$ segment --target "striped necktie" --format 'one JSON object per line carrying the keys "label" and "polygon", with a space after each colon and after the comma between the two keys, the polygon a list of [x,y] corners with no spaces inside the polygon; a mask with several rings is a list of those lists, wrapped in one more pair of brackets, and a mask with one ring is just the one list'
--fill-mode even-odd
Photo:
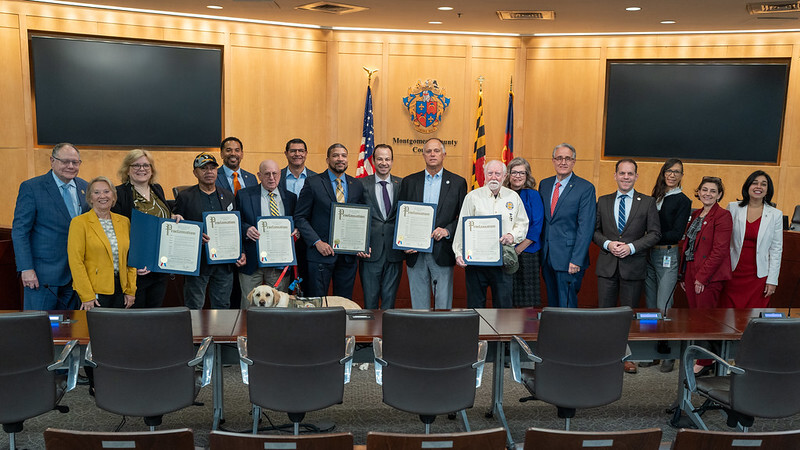
{"label": "striped necktie", "polygon": [[340,178],[336,178],[336,201],[339,203],[345,203],[345,197],[343,188],[342,183]]}
{"label": "striped necktie", "polygon": [[269,208],[271,216],[280,216],[280,214],[278,206],[275,198],[276,196],[275,192],[270,192],[269,195]]}
{"label": "striped necktie", "polygon": [[626,203],[627,195],[619,195],[618,225],[619,233],[621,234],[625,226],[626,220]]}

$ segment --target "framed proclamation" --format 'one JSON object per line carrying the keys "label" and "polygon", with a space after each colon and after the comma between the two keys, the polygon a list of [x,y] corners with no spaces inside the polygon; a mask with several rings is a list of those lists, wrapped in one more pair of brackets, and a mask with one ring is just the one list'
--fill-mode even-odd
{"label": "framed proclamation", "polygon": [[433,238],[431,237],[434,227],[436,215],[436,205],[422,203],[402,201],[398,203],[393,241],[393,248],[401,250],[414,250],[425,253],[431,253],[433,250]]}
{"label": "framed proclamation", "polygon": [[355,254],[361,252],[368,253],[369,247],[370,209],[368,206],[347,204],[343,203],[333,203],[331,207],[330,232],[329,242],[335,253],[348,254]]}
{"label": "framed proclamation", "polygon": [[462,238],[463,258],[467,265],[499,266],[503,266],[502,253],[502,245],[500,244],[501,230],[501,215],[492,215],[490,216],[468,216],[462,218],[461,226],[463,231]]}
{"label": "framed proclamation", "polygon": [[263,216],[257,218],[256,228],[260,234],[257,244],[258,264],[259,267],[281,267],[297,264],[294,239],[292,233],[294,229],[294,225],[292,217],[284,216]]}
{"label": "framed proclamation", "polygon": [[237,211],[215,211],[211,212],[204,212],[203,217],[204,231],[210,238],[206,248],[207,264],[220,264],[235,263],[241,256],[242,251],[241,242],[241,228],[240,213]]}

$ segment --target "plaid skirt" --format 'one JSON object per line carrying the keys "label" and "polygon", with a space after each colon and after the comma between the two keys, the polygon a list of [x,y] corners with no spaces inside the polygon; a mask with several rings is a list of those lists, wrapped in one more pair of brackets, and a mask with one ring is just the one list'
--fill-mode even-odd
{"label": "plaid skirt", "polygon": [[513,276],[512,302],[514,307],[537,307],[541,306],[540,276],[540,251],[533,253],[523,252],[518,255],[519,263],[519,269]]}

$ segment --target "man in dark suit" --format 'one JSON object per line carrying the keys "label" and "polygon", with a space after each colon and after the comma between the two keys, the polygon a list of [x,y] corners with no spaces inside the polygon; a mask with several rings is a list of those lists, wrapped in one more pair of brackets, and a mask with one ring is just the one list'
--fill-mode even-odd
{"label": "man in dark suit", "polygon": [[[246,264],[239,269],[239,280],[241,288],[241,309],[247,309],[247,297],[250,290],[263,283],[274,287],[283,270],[272,267],[258,267],[257,242],[261,235],[256,226],[259,216],[293,216],[297,199],[294,194],[278,187],[278,180],[280,176],[280,171],[276,162],[272,160],[265,160],[259,165],[258,177],[262,184],[243,188],[236,196],[236,206],[241,215],[241,222],[243,245],[246,257]],[[290,283],[291,274],[287,273],[276,287],[280,290],[287,291]]]}
{"label": "man in dark suit", "polygon": [[542,197],[544,210],[544,220],[542,234],[542,273],[546,288],[548,305],[560,307],[577,307],[577,297],[585,271],[589,264],[589,247],[594,230],[596,217],[596,205],[595,188],[590,182],[577,176],[573,171],[576,159],[576,151],[570,144],[562,143],[554,148],[552,157],[556,175],[540,181],[539,190]]}
{"label": "man in dark suit", "polygon": [[[294,193],[298,198],[307,178],[317,174],[305,166],[308,151],[306,143],[302,139],[294,138],[286,142],[285,149],[285,155],[287,162],[287,166],[281,170],[278,188]],[[308,275],[307,244],[301,234],[296,241],[296,251],[297,265],[299,276],[303,281],[301,285],[303,291],[308,290]]]}
{"label": "man in dark suit", "polygon": [[240,165],[243,158],[243,146],[241,140],[235,137],[227,137],[220,143],[220,156],[224,165],[218,171],[216,185],[236,195],[240,189],[257,185],[258,181],[255,175],[240,168]]}
{"label": "man in dark suit", "polygon": [[348,164],[346,146],[336,142],[327,149],[327,158],[328,170],[307,179],[299,197],[295,212],[295,224],[307,244],[308,272],[309,276],[306,294],[310,296],[323,296],[328,294],[328,286],[333,282],[333,295],[352,298],[353,285],[357,268],[356,263],[357,257],[353,255],[337,255],[329,243],[330,233],[331,208],[333,203],[364,203],[362,183],[354,178],[345,174]]}
{"label": "man in dark suit", "polygon": [[[173,212],[180,215],[186,220],[203,222],[203,212],[212,211],[234,211],[234,196],[231,192],[216,185],[218,165],[213,155],[201,152],[193,161],[193,173],[198,180],[198,184],[185,189],[178,194]],[[207,288],[212,309],[228,309],[230,305],[230,299],[233,282],[233,264],[208,264],[206,256],[207,249],[205,244],[210,239],[204,232],[199,276],[184,276],[184,301],[186,306],[191,309],[203,309]],[[234,266],[242,266],[246,260],[243,252]]]}
{"label": "man in dark suit", "polygon": [[51,169],[48,173],[23,182],[20,186],[15,206],[12,230],[12,238],[17,268],[20,273],[24,289],[24,310],[66,310],[75,309],[78,303],[72,287],[72,279],[67,259],[67,239],[71,219],[89,208],[86,202],[87,182],[77,177],[81,163],[79,149],[68,143],[59,143],[53,149],[50,157]]}
{"label": "man in dark suit", "polygon": [[393,149],[388,144],[379,144],[374,148],[373,159],[375,166],[375,174],[361,179],[364,186],[365,203],[371,208],[370,239],[371,256],[360,261],[360,276],[364,298],[364,304],[366,309],[392,309],[394,305],[402,271],[403,252],[392,248],[393,244],[397,203],[402,178],[391,175],[393,160]]}
{"label": "man in dark suit", "polygon": [[412,305],[416,309],[431,309],[430,293],[433,286],[435,309],[450,309],[452,305],[454,254],[452,248],[452,236],[454,235],[463,201],[466,195],[467,188],[466,179],[444,169],[443,165],[446,152],[444,144],[438,138],[430,138],[423,146],[423,156],[426,166],[425,170],[409,175],[403,179],[400,189],[399,201],[410,201],[437,204],[434,229],[431,235],[434,241],[432,253],[419,253],[415,251],[406,251],[406,260]]}
{"label": "man in dark suit", "polygon": [[636,162],[631,159],[622,159],[616,163],[615,178],[618,188],[616,192],[600,197],[597,203],[596,223],[593,240],[601,248],[597,263],[599,307],[612,307],[617,305],[617,299],[622,306],[638,307],[646,272],[648,250],[658,242],[661,236],[660,223],[655,201],[652,197],[635,191],[634,186],[638,176]]}

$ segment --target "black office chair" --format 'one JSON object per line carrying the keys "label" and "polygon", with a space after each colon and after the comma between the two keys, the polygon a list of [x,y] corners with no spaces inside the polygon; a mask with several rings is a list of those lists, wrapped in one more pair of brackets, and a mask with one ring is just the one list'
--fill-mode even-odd
{"label": "black office chair", "polygon": [[192,429],[185,428],[173,430],[141,432],[95,432],[64,430],[49,428],[44,431],[45,446],[46,450],[99,450],[112,448],[125,449],[172,450],[196,450]]}
{"label": "black office chair", "polygon": [[[538,335],[537,354],[533,353],[525,341],[517,336],[513,336],[510,349],[513,379],[524,385],[532,396],[519,401],[540,400],[557,406],[559,418],[565,418],[565,429],[569,430],[570,420],[575,414],[577,408],[586,408],[607,405],[619,399],[622,391],[623,363],[630,355],[630,350],[627,346],[628,336],[633,315],[631,308],[627,307],[592,309],[548,308],[543,309]],[[528,359],[535,362],[535,369],[521,369],[521,351]]]}
{"label": "black office chair", "polygon": [[247,310],[247,337],[239,336],[238,343],[243,382],[249,385],[250,400],[253,406],[253,434],[257,434],[261,408],[288,413],[289,418],[293,424],[294,434],[298,436],[300,424],[307,412],[319,410],[342,402],[344,385],[349,382],[355,341],[355,336],[346,337],[346,312],[342,307],[332,308],[300,308],[296,309],[276,308],[251,308]]}
{"label": "black office chair", "polygon": [[[187,307],[132,309],[94,308],[87,313],[88,330],[91,340],[86,353],[86,364],[94,368],[95,399],[98,407],[107,411],[125,416],[143,417],[151,431],[161,424],[163,414],[176,411],[193,404],[199,389],[210,382],[214,355],[210,337],[204,338],[196,354],[193,339],[191,313]],[[203,371],[194,370],[202,361]]]}
{"label": "black office chair", "polygon": [[797,205],[794,209],[793,214],[791,218],[791,222],[788,229],[794,231],[800,231],[800,205]]}
{"label": "black office chair", "polygon": [[672,450],[706,450],[710,449],[719,450],[729,449],[734,450],[741,450],[747,448],[772,449],[795,449],[800,448],[800,431],[796,430],[788,431],[750,433],[744,434],[736,432],[723,432],[679,429],[672,446]]}
{"label": "black office chair", "polygon": [[[753,424],[755,417],[780,418],[800,413],[800,333],[800,319],[756,319],[751,320],[742,335],[735,360],[735,365],[729,363],[710,351],[698,346],[689,346],[682,360],[688,390],[684,396],[684,409],[695,424],[703,430],[709,430],[700,416],[709,409],[721,409],[727,416],[727,425],[745,431]],[[693,360],[699,358],[712,358],[732,374],[725,376],[696,378],[693,369]],[[701,408],[694,408],[691,402],[691,392],[707,398]]]}
{"label": "black office chair", "polygon": [[[10,450],[15,450],[15,433],[23,431],[23,421],[54,409],[64,413],[69,412],[69,407],[58,405],[65,392],[75,388],[80,360],[80,355],[76,340],[70,341],[63,349],[58,359],[54,362],[54,349],[50,318],[43,310],[17,313],[0,314],[0,375],[0,423],[9,435]],[[67,369],[67,374],[55,374],[57,369]]]}
{"label": "black office chair", "polygon": [[480,386],[487,349],[487,341],[479,341],[479,315],[473,311],[429,311],[389,310],[383,313],[382,338],[374,338],[373,346],[376,380],[382,387],[384,403],[402,411],[417,414],[425,425],[425,433],[429,434],[431,425],[437,415],[460,412],[466,431],[470,431],[465,409],[473,406],[476,388]]}
{"label": "black office chair", "polygon": [[177,199],[179,193],[193,186],[191,185],[177,185],[179,186],[174,186],[172,190],[174,199]]}

